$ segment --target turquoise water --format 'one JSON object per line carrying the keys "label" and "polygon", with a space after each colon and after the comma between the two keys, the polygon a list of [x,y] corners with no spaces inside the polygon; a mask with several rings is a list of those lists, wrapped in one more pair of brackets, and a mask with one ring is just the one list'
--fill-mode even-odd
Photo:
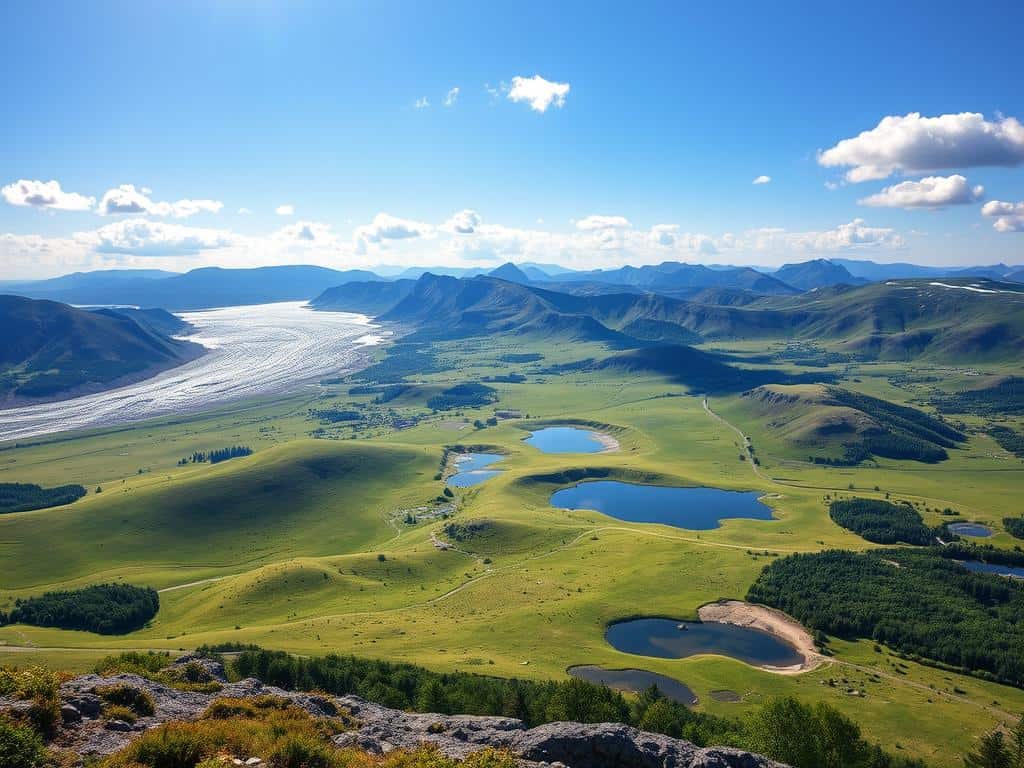
{"label": "turquoise water", "polygon": [[552,506],[565,509],[585,509],[594,510],[622,520],[644,523],[658,523],[693,530],[706,530],[719,527],[721,519],[736,518],[767,520],[772,518],[771,508],[759,501],[760,493],[731,491],[704,487],[679,487],[646,485],[600,480],[586,482],[554,492],[550,500]]}
{"label": "turquoise water", "polygon": [[625,653],[663,658],[684,658],[695,655],[711,653],[730,657],[755,665],[786,667],[802,663],[806,660],[795,648],[772,634],[752,628],[714,622],[684,622],[685,630],[680,630],[680,620],[657,618],[644,618],[626,621],[610,625],[605,636],[610,645]]}
{"label": "turquoise water", "polygon": [[570,675],[596,684],[604,685],[615,690],[636,693],[640,693],[655,685],[664,696],[685,705],[694,705],[698,699],[691,689],[683,683],[673,678],[643,670],[633,669],[610,670],[594,665],[573,666],[567,670]]}
{"label": "turquoise water", "polygon": [[531,432],[531,436],[523,441],[545,453],[594,453],[606,449],[605,445],[601,443],[596,432],[575,427],[548,427]]}
{"label": "turquoise water", "polygon": [[459,471],[447,479],[447,485],[454,487],[470,487],[482,483],[500,473],[502,470],[488,470],[484,468],[503,459],[504,455],[487,453],[472,453],[459,456],[456,460],[456,465]]}

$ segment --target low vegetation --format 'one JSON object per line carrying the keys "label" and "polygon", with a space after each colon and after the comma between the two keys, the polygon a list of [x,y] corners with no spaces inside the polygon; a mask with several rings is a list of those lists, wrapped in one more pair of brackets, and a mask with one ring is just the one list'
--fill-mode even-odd
{"label": "low vegetation", "polygon": [[5,622],[0,615],[0,623],[17,623],[48,627],[95,632],[99,634],[124,634],[141,628],[154,617],[159,609],[159,596],[155,590],[126,584],[99,584],[76,590],[47,592],[41,596],[17,601]]}
{"label": "low vegetation", "polygon": [[861,498],[833,501],[830,505],[829,513],[832,520],[842,527],[859,534],[863,538],[874,543],[885,544],[903,543],[921,545],[928,545],[934,537],[933,531],[925,526],[919,513],[907,502],[896,504],[886,501]]}
{"label": "low vegetation", "polygon": [[1018,457],[1024,458],[1024,435],[1010,428],[1003,426],[996,425],[989,427],[988,432],[1002,448]]}
{"label": "low vegetation", "polygon": [[837,550],[787,556],[768,565],[748,591],[748,599],[780,609],[813,629],[846,638],[869,638],[915,657],[1024,688],[1024,585],[1015,580],[970,572],[961,565],[930,550],[890,549],[860,554]]}
{"label": "low vegetation", "polygon": [[40,509],[69,504],[86,495],[86,490],[83,486],[75,484],[64,485],[51,488],[44,488],[36,484],[18,483],[0,483],[0,513],[10,513]]}

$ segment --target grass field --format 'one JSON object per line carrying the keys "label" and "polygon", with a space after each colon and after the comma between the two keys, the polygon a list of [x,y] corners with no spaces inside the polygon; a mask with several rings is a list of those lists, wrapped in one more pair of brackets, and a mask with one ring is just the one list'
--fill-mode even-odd
{"label": "grass field", "polygon": [[[770,558],[793,552],[872,546],[830,522],[824,496],[838,493],[913,499],[994,525],[997,546],[1014,546],[999,521],[1019,511],[1024,470],[986,435],[976,434],[938,465],[879,460],[876,465],[837,469],[808,464],[805,450],[786,441],[740,397],[712,398],[710,406],[727,424],[707,413],[700,398],[657,376],[617,372],[550,374],[536,369],[601,354],[599,347],[501,339],[440,344],[440,357],[453,369],[423,377],[422,385],[383,405],[334,385],[313,396],[244,404],[191,418],[166,419],[103,433],[73,435],[0,450],[0,481],[85,484],[91,494],[70,507],[0,516],[0,607],[44,589],[120,579],[161,589],[161,611],[151,626],[127,636],[110,637],[21,626],[0,628],[0,659],[22,664],[32,660],[80,670],[112,648],[188,649],[207,642],[240,641],[307,654],[338,651],[507,676],[561,677],[570,665],[636,666],[680,678],[699,695],[699,707],[718,713],[738,712],[778,693],[828,701],[860,722],[869,738],[939,766],[953,766],[973,738],[1024,711],[1024,691],[904,661],[868,642],[834,642],[835,660],[812,672],[784,677],[715,655],[676,660],[638,658],[614,651],[602,638],[607,622],[638,613],[693,618],[701,604],[724,597],[741,598]],[[523,479],[585,467],[605,469],[615,477],[763,492],[775,515],[771,521],[731,520],[707,532],[626,523],[592,512],[555,510],[547,502],[556,485]],[[408,511],[431,506],[444,487],[437,475],[444,445],[490,445],[506,454],[496,478],[458,493],[453,523],[483,522],[478,533],[442,552],[431,538],[443,535],[444,519],[403,522]],[[522,443],[531,423],[567,419],[601,423],[621,444],[615,453],[546,455]],[[527,375],[526,383],[494,383],[500,401],[482,409],[425,414],[424,404],[440,387],[511,371]],[[890,383],[906,366],[836,366],[845,387],[906,404],[922,393]],[[411,428],[396,429],[386,420],[360,426],[328,425],[321,440],[307,439],[319,422],[306,416],[310,407],[362,407],[421,419]],[[196,450],[250,444],[256,454],[217,465],[176,466],[178,459]],[[472,426],[499,408],[523,414],[481,430]],[[751,437],[761,463],[759,471],[740,457],[745,445],[737,429]],[[504,363],[501,355],[537,351],[546,357],[541,363]],[[725,688],[741,695],[740,703],[717,702],[710,693]]]}

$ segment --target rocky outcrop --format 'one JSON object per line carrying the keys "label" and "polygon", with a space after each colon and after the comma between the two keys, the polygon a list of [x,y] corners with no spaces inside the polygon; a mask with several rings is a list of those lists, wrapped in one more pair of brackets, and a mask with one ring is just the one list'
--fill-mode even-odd
{"label": "rocky outcrop", "polygon": [[[172,720],[191,720],[200,717],[213,700],[223,697],[246,698],[269,695],[283,698],[317,717],[343,718],[351,727],[333,738],[338,745],[356,747],[377,755],[400,749],[413,749],[425,743],[435,744],[446,755],[458,759],[488,747],[507,750],[521,760],[524,767],[558,765],[576,768],[781,768],[778,763],[744,751],[726,748],[700,748],[687,741],[647,732],[618,723],[586,724],[560,721],[529,729],[522,721],[513,718],[409,713],[384,707],[354,696],[330,697],[282,690],[253,679],[223,684],[218,692],[185,691],[132,674],[110,676],[84,675],[65,682],[61,688],[63,724],[55,744],[87,758],[110,754],[126,746],[138,733]],[[129,687],[148,694],[153,700],[153,715],[139,717],[133,724],[102,718],[102,694],[111,686]],[[189,675],[195,675],[198,662],[212,679],[223,681],[223,669],[192,657],[181,662],[179,668],[191,664]],[[0,698],[0,712],[6,707],[16,708],[24,704]]]}
{"label": "rocky outcrop", "polygon": [[359,723],[357,729],[335,736],[336,743],[354,746],[378,754],[401,748],[413,748],[423,743],[434,743],[449,757],[461,758],[487,747],[507,749],[528,765],[559,763],[574,768],[777,768],[780,764],[749,752],[727,748],[700,748],[686,741],[643,731],[618,723],[585,724],[570,722],[555,722],[529,729],[519,720],[510,718],[406,713],[376,705],[352,695],[335,700]]}

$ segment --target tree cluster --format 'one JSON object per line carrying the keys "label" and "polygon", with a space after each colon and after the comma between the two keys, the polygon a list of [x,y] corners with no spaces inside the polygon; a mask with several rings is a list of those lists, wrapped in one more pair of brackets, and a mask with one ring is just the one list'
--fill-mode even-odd
{"label": "tree cluster", "polygon": [[47,592],[40,596],[16,601],[14,608],[6,618],[7,622],[94,632],[101,634],[124,634],[141,628],[154,617],[159,609],[159,596],[155,590],[126,584],[99,584],[75,590]]}

